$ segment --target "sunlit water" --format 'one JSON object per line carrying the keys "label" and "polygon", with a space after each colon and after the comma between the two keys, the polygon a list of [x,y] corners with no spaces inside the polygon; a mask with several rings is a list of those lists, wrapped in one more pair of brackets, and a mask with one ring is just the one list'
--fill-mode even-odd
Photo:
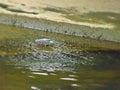
{"label": "sunlit water", "polygon": [[39,38],[32,35],[33,39],[25,40],[20,39],[21,37],[13,39],[1,39],[0,42],[0,90],[119,90],[120,88],[120,51],[118,50],[109,50],[87,51],[73,50],[73,52],[72,53],[70,49],[74,49],[67,47],[67,44],[63,41],[61,41],[57,43],[53,46],[43,47],[45,46],[37,46],[35,42],[34,43],[35,38]]}

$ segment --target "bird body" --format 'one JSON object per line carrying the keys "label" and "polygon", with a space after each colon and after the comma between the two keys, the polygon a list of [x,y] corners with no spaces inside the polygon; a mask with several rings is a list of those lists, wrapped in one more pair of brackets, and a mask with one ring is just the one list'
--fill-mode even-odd
{"label": "bird body", "polygon": [[41,38],[43,39],[36,39],[35,42],[39,45],[47,46],[52,45],[54,44],[54,40],[49,39],[45,38]]}

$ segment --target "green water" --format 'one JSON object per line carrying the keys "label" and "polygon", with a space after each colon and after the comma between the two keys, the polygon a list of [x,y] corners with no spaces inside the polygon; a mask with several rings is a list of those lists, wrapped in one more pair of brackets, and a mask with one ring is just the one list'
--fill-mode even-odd
{"label": "green water", "polygon": [[[69,36],[39,31],[14,27],[2,25],[0,25],[0,90],[119,90],[120,88],[120,70],[119,72],[120,66],[120,44],[118,43],[114,43],[110,42],[93,40],[84,38]],[[35,40],[35,39],[39,39],[37,38],[49,38],[54,40],[58,42],[58,43],[53,46],[48,46],[48,47],[36,45]]]}

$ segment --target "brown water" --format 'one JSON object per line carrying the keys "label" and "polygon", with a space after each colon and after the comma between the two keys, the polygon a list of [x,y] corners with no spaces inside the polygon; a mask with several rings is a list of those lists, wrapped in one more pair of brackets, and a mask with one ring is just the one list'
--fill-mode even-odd
{"label": "brown water", "polygon": [[[114,44],[110,42],[104,42],[92,40],[76,37],[67,36],[50,33],[43,32],[39,31],[28,30],[20,28],[12,27],[8,26],[0,25],[0,90],[119,90],[120,88],[120,55],[119,44]],[[38,38],[43,38],[41,37],[46,37],[58,41],[57,45],[46,47],[42,46],[44,47],[37,46],[34,40]],[[93,42],[97,44],[97,43],[101,44],[96,46],[94,44],[92,47]],[[61,39],[62,36],[62,41]]]}

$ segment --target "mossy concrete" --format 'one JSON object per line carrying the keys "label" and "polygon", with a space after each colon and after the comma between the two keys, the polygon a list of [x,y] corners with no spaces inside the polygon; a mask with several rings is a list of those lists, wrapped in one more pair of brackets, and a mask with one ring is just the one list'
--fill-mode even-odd
{"label": "mossy concrete", "polygon": [[59,22],[46,19],[42,18],[29,17],[21,15],[7,14],[5,14],[1,13],[0,16],[0,23],[3,24],[12,25],[21,27],[34,29],[39,30],[47,31],[50,32],[61,33],[71,35],[79,36],[83,37],[92,38],[100,40],[105,40],[117,42],[120,42],[120,37],[119,39],[120,34],[120,30],[115,30],[106,28],[102,28],[98,27],[100,28],[91,27],[83,25],[71,24],[72,23]]}

